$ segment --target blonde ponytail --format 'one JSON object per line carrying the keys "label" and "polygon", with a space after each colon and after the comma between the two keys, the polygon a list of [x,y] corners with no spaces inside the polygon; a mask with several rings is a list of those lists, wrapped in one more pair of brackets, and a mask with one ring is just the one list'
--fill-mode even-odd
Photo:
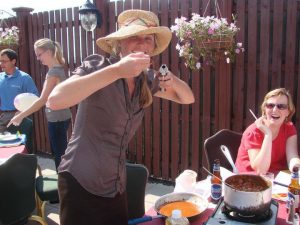
{"label": "blonde ponytail", "polygon": [[34,48],[37,49],[37,48],[45,50],[50,50],[53,54],[56,59],[60,65],[65,65],[65,60],[63,56],[61,48],[59,43],[47,38],[37,40],[34,44]]}

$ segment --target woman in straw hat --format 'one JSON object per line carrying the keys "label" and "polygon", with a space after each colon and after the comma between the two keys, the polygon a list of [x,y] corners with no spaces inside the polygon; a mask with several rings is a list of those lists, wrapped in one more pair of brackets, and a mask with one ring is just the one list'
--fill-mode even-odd
{"label": "woman in straw hat", "polygon": [[92,55],[86,58],[80,67],[75,70],[72,77],[55,87],[48,100],[49,108],[56,109],[66,108],[79,103],[73,134],[59,168],[59,190],[61,206],[60,216],[62,225],[91,224],[120,225],[127,224],[126,181],[126,153],[127,145],[142,121],[144,109],[152,103],[152,95],[184,104],[194,103],[194,96],[188,85],[170,72],[163,78],[155,71],[149,70],[151,57],[160,53],[166,49],[171,39],[171,31],[166,27],[159,26],[159,22],[157,16],[151,12],[140,10],[128,10],[120,14],[118,18],[118,31],[97,40],[97,45],[103,50],[118,58],[106,58],[99,55]]}

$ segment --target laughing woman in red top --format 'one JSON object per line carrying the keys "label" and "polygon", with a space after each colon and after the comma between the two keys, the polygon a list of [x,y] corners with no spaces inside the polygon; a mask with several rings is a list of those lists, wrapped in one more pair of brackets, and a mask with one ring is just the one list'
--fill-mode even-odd
{"label": "laughing woman in red top", "polygon": [[267,93],[261,106],[262,117],[258,118],[255,122],[248,127],[243,134],[237,157],[236,164],[239,172],[249,172],[254,171],[259,174],[263,174],[267,172],[277,172],[289,168],[291,171],[294,166],[300,166],[300,162],[297,150],[297,132],[295,127],[291,121],[292,116],[295,112],[295,108],[290,93],[284,88],[278,88]]}

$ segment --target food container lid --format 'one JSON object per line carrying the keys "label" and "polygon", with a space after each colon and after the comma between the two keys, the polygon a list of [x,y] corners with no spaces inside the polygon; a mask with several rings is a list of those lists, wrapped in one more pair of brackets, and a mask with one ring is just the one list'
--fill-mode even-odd
{"label": "food container lid", "polygon": [[181,212],[181,210],[176,209],[172,211],[172,218],[177,219],[182,217]]}

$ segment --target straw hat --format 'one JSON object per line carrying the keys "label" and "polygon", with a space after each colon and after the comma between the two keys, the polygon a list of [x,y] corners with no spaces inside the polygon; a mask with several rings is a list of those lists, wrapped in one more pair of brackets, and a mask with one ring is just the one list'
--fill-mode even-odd
{"label": "straw hat", "polygon": [[96,42],[99,47],[106,52],[111,53],[114,51],[112,49],[116,41],[124,39],[132,36],[150,34],[155,34],[156,38],[156,46],[151,56],[159,54],[167,48],[171,40],[172,34],[169,28],[164,26],[159,26],[159,21],[157,16],[153,13],[149,11],[139,10],[128,10],[121,13],[118,17],[118,27],[119,29],[115,32],[110,34],[105,37],[99,38]]}

